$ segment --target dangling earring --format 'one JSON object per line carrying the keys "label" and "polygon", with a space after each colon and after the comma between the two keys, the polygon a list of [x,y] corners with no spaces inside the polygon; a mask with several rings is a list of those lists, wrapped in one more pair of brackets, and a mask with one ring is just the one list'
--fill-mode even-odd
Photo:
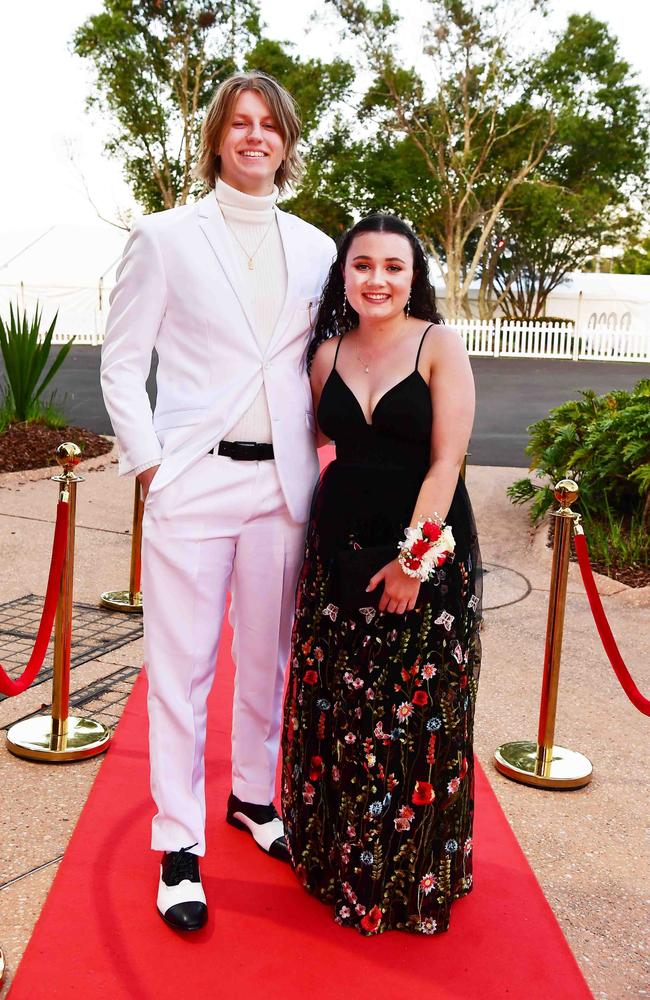
{"label": "dangling earring", "polygon": [[405,308],[405,317],[408,319],[410,312],[411,290],[409,293]]}
{"label": "dangling earring", "polygon": [[344,283],[343,295],[342,310],[342,319],[345,321],[347,317],[348,300],[347,299],[347,289]]}

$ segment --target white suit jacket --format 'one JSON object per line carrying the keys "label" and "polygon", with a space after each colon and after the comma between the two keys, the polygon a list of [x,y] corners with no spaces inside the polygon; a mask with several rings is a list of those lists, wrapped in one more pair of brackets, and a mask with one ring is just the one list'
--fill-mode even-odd
{"label": "white suit jacket", "polygon": [[[318,473],[311,395],[304,360],[310,328],[324,281],[335,254],[334,242],[310,224],[278,209],[278,222],[287,265],[287,294],[271,339],[264,351],[258,346],[249,309],[238,278],[238,261],[214,192],[197,202],[146,217],[136,224],[127,243],[112,296],[102,354],[101,379],[104,398],[120,448],[119,472],[123,475],[148,462],[162,462],[150,488],[152,493],[162,489],[221,440],[250,406],[264,383],[270,412],[276,466],[289,512],[296,521],[307,520],[311,491]],[[158,354],[157,401],[153,414],[145,388],[153,347]]]}

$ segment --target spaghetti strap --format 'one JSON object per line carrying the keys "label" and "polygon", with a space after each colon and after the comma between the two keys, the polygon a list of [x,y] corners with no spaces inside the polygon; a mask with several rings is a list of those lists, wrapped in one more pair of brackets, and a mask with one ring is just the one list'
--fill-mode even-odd
{"label": "spaghetti strap", "polygon": [[419,359],[424,340],[428,332],[435,323],[430,323],[426,328],[423,333],[419,346],[416,358],[415,364],[414,371],[418,370]]}
{"label": "spaghetti strap", "polygon": [[336,368],[336,364],[341,343],[344,335],[339,336],[339,342],[338,342],[335,354],[333,366],[332,370],[333,372]]}

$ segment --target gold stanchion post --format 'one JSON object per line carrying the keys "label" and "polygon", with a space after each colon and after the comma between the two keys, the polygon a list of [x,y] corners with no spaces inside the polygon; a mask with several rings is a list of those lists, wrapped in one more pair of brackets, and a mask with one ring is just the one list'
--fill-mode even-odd
{"label": "gold stanchion post", "polygon": [[516,781],[542,788],[553,789],[570,789],[585,786],[592,779],[592,764],[584,754],[554,745],[554,736],[571,537],[574,525],[580,518],[569,509],[579,496],[578,486],[573,480],[565,479],[556,484],[554,494],[561,507],[551,515],[556,518],[555,526],[544,663],[537,741],[508,742],[499,747],[495,754],[495,765],[500,772]]}
{"label": "gold stanchion post", "polygon": [[141,572],[142,521],[144,505],[142,499],[140,485],[136,477],[135,485],[133,513],[130,576],[128,590],[104,592],[100,595],[100,605],[111,610],[134,613],[142,613]]}
{"label": "gold stanchion post", "polygon": [[68,541],[56,612],[51,716],[36,716],[17,723],[7,731],[7,748],[17,756],[27,759],[54,762],[66,762],[94,756],[107,750],[111,737],[111,731],[99,722],[68,715],[69,707],[70,670],[76,499],[76,486],[83,480],[74,470],[80,459],[80,450],[77,445],[69,442],[57,447],[56,458],[64,471],[51,479],[61,485],[59,499],[68,504]]}

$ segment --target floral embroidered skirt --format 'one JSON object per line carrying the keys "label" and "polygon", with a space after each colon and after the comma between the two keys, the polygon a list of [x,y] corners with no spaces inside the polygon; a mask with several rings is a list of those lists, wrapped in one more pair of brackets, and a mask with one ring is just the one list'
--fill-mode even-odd
{"label": "floral embroidered skirt", "polygon": [[319,545],[319,513],[312,517],[298,593],[289,682],[284,712],[282,801],[286,835],[295,872],[306,889],[333,907],[336,921],[370,935],[393,929],[428,934],[444,932],[449,926],[451,904],[472,889],[473,759],[473,720],[480,662],[480,577],[478,548],[467,494],[461,485],[448,518],[457,540],[456,555],[417,608],[404,615],[382,614],[369,607],[346,613],[337,603],[334,566]]}

